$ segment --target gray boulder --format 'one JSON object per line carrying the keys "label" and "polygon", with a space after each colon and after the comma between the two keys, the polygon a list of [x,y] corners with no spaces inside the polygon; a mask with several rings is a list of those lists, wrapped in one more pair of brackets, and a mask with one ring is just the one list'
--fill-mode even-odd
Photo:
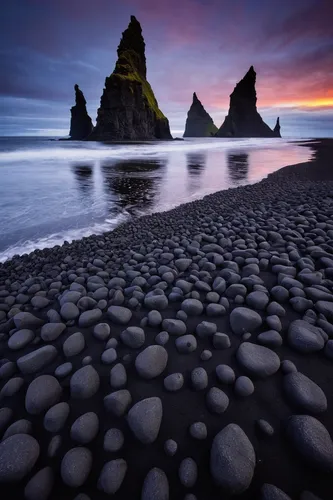
{"label": "gray boulder", "polygon": [[41,330],[41,338],[46,342],[50,342],[55,340],[63,333],[66,328],[66,324],[59,322],[55,322],[57,323],[48,323],[44,325],[43,326]]}
{"label": "gray boulder", "polygon": [[157,345],[151,345],[138,354],[135,361],[135,366],[138,373],[141,377],[146,379],[150,379],[154,378],[158,376],[165,370],[168,360],[168,354],[165,348],[161,346]]}
{"label": "gray boulder", "polygon": [[15,434],[0,442],[0,483],[7,482],[14,482],[19,481],[25,477],[35,465],[40,453],[40,448],[38,442],[31,436],[27,434]]}
{"label": "gray boulder", "polygon": [[257,312],[247,308],[243,307],[237,307],[231,312],[230,317],[230,323],[232,331],[237,335],[241,335],[246,332],[250,332],[251,333],[261,326],[262,322],[261,316]]}
{"label": "gray boulder", "polygon": [[104,398],[104,405],[107,411],[111,412],[114,416],[120,417],[124,415],[128,409],[132,402],[132,398],[130,393],[127,389],[123,389],[112,393],[108,395]]}
{"label": "gray boulder", "polygon": [[139,327],[133,326],[132,326],[121,332],[120,337],[123,343],[127,346],[133,349],[139,349],[145,342],[145,334],[143,329]]}
{"label": "gray boulder", "polygon": [[208,392],[206,396],[206,403],[208,408],[212,413],[221,414],[225,412],[229,405],[229,399],[227,395],[223,391],[216,387],[212,387]]}
{"label": "gray boulder", "polygon": [[22,349],[26,346],[34,339],[35,335],[32,330],[24,329],[16,331],[8,340],[8,345],[9,349],[14,350],[18,350]]}
{"label": "gray boulder", "polygon": [[171,392],[175,392],[179,390],[183,387],[184,382],[184,378],[182,374],[180,373],[174,373],[167,376],[164,380],[164,386],[167,391]]}
{"label": "gray boulder", "polygon": [[152,397],[140,401],[131,408],[127,416],[127,419],[129,426],[136,438],[144,444],[152,444],[156,439],[159,432],[163,414],[163,409],[161,400],[157,397]]}
{"label": "gray boulder", "polygon": [[13,319],[15,324],[15,327],[19,329],[30,329],[34,331],[41,327],[44,323],[44,321],[36,317],[32,314],[28,312],[21,312],[17,314],[16,314]]}
{"label": "gray boulder", "polygon": [[117,324],[125,325],[131,320],[132,316],[132,312],[131,310],[127,308],[122,306],[113,305],[108,308],[107,313],[111,321]]}
{"label": "gray boulder", "polygon": [[62,389],[57,379],[50,375],[41,375],[33,380],[28,387],[25,399],[25,406],[28,413],[33,415],[37,415],[45,411],[58,402],[62,395]]}
{"label": "gray boulder", "polygon": [[53,471],[51,467],[45,467],[37,472],[30,480],[27,484],[24,490],[24,496],[26,500],[47,500],[49,497],[53,488],[54,480],[54,475]]}
{"label": "gray boulder", "polygon": [[80,315],[78,323],[80,327],[85,328],[86,328],[95,324],[101,319],[102,315],[102,311],[98,308],[90,310],[86,311],[85,311]]}
{"label": "gray boulder", "polygon": [[141,500],[169,500],[169,485],[167,477],[163,470],[156,468],[151,469],[145,478],[141,494]]}
{"label": "gray boulder", "polygon": [[180,481],[183,486],[187,488],[193,488],[197,480],[198,470],[197,464],[196,463],[193,459],[189,457],[182,460],[179,467],[178,473]]}
{"label": "gray boulder", "polygon": [[283,377],[283,386],[285,394],[290,402],[301,410],[313,414],[324,412],[327,408],[327,399],[321,388],[309,378],[300,372],[293,372]]}
{"label": "gray boulder", "polygon": [[189,298],[191,299],[186,299],[182,302],[181,309],[189,316],[196,316],[202,314],[204,308],[202,303],[199,299]]}
{"label": "gray boulder", "polygon": [[100,474],[97,485],[98,489],[103,491],[108,495],[112,495],[116,493],[120,488],[122,484],[126,474],[127,470],[127,462],[123,459],[117,459],[108,462],[104,465]]}
{"label": "gray boulder", "polygon": [[119,451],[122,447],[124,443],[124,436],[121,430],[116,428],[110,428],[105,434],[103,447],[104,451],[109,452],[115,452]]}
{"label": "gray boulder", "polygon": [[182,354],[189,354],[195,350],[196,350],[197,346],[197,341],[195,337],[192,335],[188,334],[177,338],[175,342],[178,352]]}
{"label": "gray boulder", "polygon": [[247,372],[256,377],[265,378],[277,372],[280,366],[280,360],[276,353],[265,347],[247,342],[243,342],[239,347],[236,354],[236,358],[239,363]]}
{"label": "gray boulder", "polygon": [[186,325],[182,320],[178,319],[164,319],[162,325],[163,329],[169,333],[170,335],[179,336],[180,336],[185,334],[187,330]]}
{"label": "gray boulder", "polygon": [[63,427],[69,415],[70,408],[67,402],[62,402],[53,406],[49,409],[45,415],[44,420],[44,426],[47,431],[54,433],[59,432]]}
{"label": "gray boulder", "polygon": [[77,488],[83,485],[87,479],[91,470],[93,460],[92,459],[92,454],[90,450],[86,448],[82,447],[76,447],[68,451],[63,458],[61,464],[61,476],[64,483],[68,486],[73,488]]}
{"label": "gray boulder", "polygon": [[76,332],[71,335],[64,341],[63,346],[63,351],[66,358],[75,356],[80,353],[82,352],[85,347],[85,340],[83,334],[80,332]]}
{"label": "gray boulder", "polygon": [[322,329],[315,326],[306,321],[302,320],[295,320],[290,324],[288,332],[288,342],[291,347],[300,352],[305,354],[315,352],[320,350],[324,348],[324,333]]}
{"label": "gray boulder", "polygon": [[71,439],[81,444],[87,444],[91,442],[96,436],[98,432],[99,426],[99,420],[97,415],[93,412],[87,412],[76,419],[74,423],[72,424],[70,432]]}
{"label": "gray boulder", "polygon": [[292,415],[287,422],[286,431],[289,438],[296,450],[307,463],[322,472],[333,472],[333,443],[329,433],[322,423],[314,417],[306,415]]}
{"label": "gray boulder", "polygon": [[98,391],[100,384],[100,379],[98,374],[96,370],[90,365],[86,365],[75,372],[72,376],[70,380],[70,385],[71,397],[78,399],[86,399],[91,397]]}
{"label": "gray boulder", "polygon": [[210,458],[210,470],[214,480],[221,487],[228,493],[232,495],[240,494],[247,490],[251,483],[253,476],[256,463],[256,458],[254,448],[245,433],[237,424],[231,423],[218,433],[215,437],[212,444]]}
{"label": "gray boulder", "polygon": [[291,500],[291,498],[280,489],[275,486],[274,485],[265,483],[262,487],[261,490],[261,500]]}
{"label": "gray boulder", "polygon": [[20,370],[23,374],[32,374],[40,371],[54,360],[58,353],[56,348],[52,345],[47,345],[31,352],[22,357],[17,360],[17,365]]}

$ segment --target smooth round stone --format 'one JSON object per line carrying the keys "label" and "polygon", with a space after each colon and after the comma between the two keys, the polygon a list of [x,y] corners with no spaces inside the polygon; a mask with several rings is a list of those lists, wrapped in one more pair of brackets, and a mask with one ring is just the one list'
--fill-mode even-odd
{"label": "smooth round stone", "polygon": [[272,301],[268,306],[266,311],[268,315],[272,315],[276,316],[281,317],[285,316],[285,310],[278,302]]}
{"label": "smooth round stone", "polygon": [[54,360],[58,353],[57,349],[52,345],[47,345],[31,352],[22,357],[17,360],[17,365],[20,371],[24,374],[32,374],[40,371],[48,365]]}
{"label": "smooth round stone", "polygon": [[177,311],[176,315],[177,319],[179,319],[183,321],[184,322],[186,322],[188,318],[187,314],[184,311],[180,310],[178,311]]}
{"label": "smooth round stone", "polygon": [[204,422],[194,422],[190,427],[189,431],[191,436],[195,439],[199,440],[203,440],[207,438],[207,428]]}
{"label": "smooth round stone", "polygon": [[111,330],[109,325],[106,323],[99,323],[94,327],[93,334],[95,338],[102,341],[106,341],[109,338]]}
{"label": "smooth round stone", "polygon": [[157,397],[152,397],[140,401],[131,408],[127,416],[127,421],[129,426],[136,438],[144,444],[152,444],[156,439],[159,432],[163,414],[163,409],[161,400]]}
{"label": "smooth round stone", "polygon": [[281,363],[281,369],[282,371],[285,375],[293,372],[297,372],[297,369],[294,363],[289,360],[283,360]]}
{"label": "smooth round stone", "polygon": [[112,364],[117,358],[117,353],[115,349],[113,348],[109,348],[104,351],[101,356],[101,360],[103,364]]}
{"label": "smooth round stone", "polygon": [[279,316],[275,315],[271,315],[266,317],[266,322],[269,328],[278,332],[281,332],[282,328],[281,320],[280,320]]}
{"label": "smooth round stone", "polygon": [[2,438],[2,440],[4,440],[13,435],[18,434],[32,434],[32,426],[31,422],[25,419],[22,419],[15,422],[8,427]]}
{"label": "smooth round stone", "polygon": [[25,477],[35,465],[40,453],[40,448],[38,442],[31,436],[27,434],[15,434],[0,442],[0,482],[10,482],[19,481]]}
{"label": "smooth round stone", "polygon": [[203,361],[207,361],[212,358],[212,352],[208,350],[205,350],[201,353],[200,358]]}
{"label": "smooth round stone", "polygon": [[113,305],[108,308],[107,313],[107,314],[111,321],[117,324],[124,325],[125,325],[131,320],[132,316],[132,312],[131,310],[127,308],[122,306]]}
{"label": "smooth round stone", "polygon": [[221,414],[225,412],[229,405],[229,399],[227,395],[221,390],[216,387],[212,387],[208,392],[206,396],[206,403],[208,408],[212,413]]}
{"label": "smooth round stone", "polygon": [[274,429],[267,421],[263,419],[260,419],[256,421],[257,426],[259,430],[262,434],[267,436],[270,437],[274,435]]}
{"label": "smooth round stone", "polygon": [[143,329],[139,327],[132,326],[121,332],[120,337],[123,343],[127,346],[133,349],[139,349],[144,344],[145,340],[145,334]]}
{"label": "smooth round stone", "polygon": [[156,294],[149,295],[147,294],[144,300],[144,304],[146,308],[153,310],[156,310],[160,311],[166,309],[168,306],[168,299],[164,294],[158,295],[154,295]]}
{"label": "smooth round stone", "polygon": [[124,436],[121,430],[116,428],[110,428],[105,434],[103,447],[104,451],[109,452],[115,452],[119,451],[122,447],[124,443]]}
{"label": "smooth round stone", "polygon": [[138,354],[135,361],[135,366],[138,373],[141,377],[146,379],[150,379],[154,378],[158,376],[165,370],[168,360],[168,354],[164,347],[157,345],[151,345]]}
{"label": "smooth round stone", "polygon": [[15,327],[19,329],[30,329],[34,331],[39,328],[44,324],[44,321],[38,318],[32,314],[28,312],[20,312],[13,317],[13,320],[15,324]]}
{"label": "smooth round stone", "polygon": [[98,432],[99,426],[99,420],[97,415],[93,412],[89,412],[82,415],[76,419],[71,428],[70,433],[71,439],[81,444],[86,444],[91,442],[96,436]]}
{"label": "smooth round stone", "polygon": [[264,500],[291,500],[291,498],[280,489],[273,485],[265,483],[262,487],[261,490],[261,499]]}
{"label": "smooth round stone", "polygon": [[114,348],[115,350],[118,346],[118,344],[119,344],[117,339],[115,338],[110,338],[106,344],[105,347],[105,349]]}
{"label": "smooth round stone", "polygon": [[130,393],[127,389],[123,389],[112,393],[108,395],[104,398],[104,405],[106,410],[110,412],[117,417],[123,416],[127,411],[132,402],[132,398]]}
{"label": "smooth round stone", "polygon": [[249,306],[259,310],[264,310],[268,304],[269,303],[269,299],[268,295],[264,292],[258,291],[254,291],[249,294],[248,294],[246,298],[246,302]]}
{"label": "smooth round stone", "polygon": [[50,375],[41,375],[31,382],[28,387],[25,399],[25,406],[28,413],[33,415],[37,415],[45,411],[58,402],[62,395],[62,389],[57,379]]}
{"label": "smooth round stone", "polygon": [[4,407],[0,409],[0,435],[2,434],[3,430],[7,427],[9,423],[12,418],[13,414],[13,410],[7,407]]}
{"label": "smooth round stone", "polygon": [[217,329],[217,325],[214,323],[204,321],[200,323],[199,323],[196,328],[196,333],[198,337],[203,338],[210,337],[214,335],[216,333]]}
{"label": "smooth round stone", "polygon": [[223,364],[216,366],[215,372],[216,370],[216,375],[219,381],[220,382],[224,384],[230,385],[234,383],[235,379],[235,372],[230,366]]}
{"label": "smooth round stone", "polygon": [[169,336],[168,332],[164,331],[161,331],[155,338],[155,342],[159,345],[164,346],[169,340]]}
{"label": "smooth round stone", "polygon": [[59,322],[55,322],[53,323],[48,323],[44,325],[43,326],[41,330],[41,338],[46,342],[50,342],[55,340],[63,333],[66,328],[66,324]]}
{"label": "smooth round stone", "polygon": [[83,334],[80,332],[76,332],[68,337],[63,344],[63,350],[65,357],[72,357],[82,352],[82,351],[85,347],[85,340]]}
{"label": "smooth round stone", "polygon": [[182,374],[180,373],[174,373],[167,376],[164,380],[164,387],[167,391],[171,392],[175,392],[179,390],[183,387],[184,382],[184,378]]}
{"label": "smooth round stone", "polygon": [[323,330],[303,320],[295,320],[290,324],[288,332],[288,342],[291,347],[300,352],[305,354],[315,352],[323,349],[325,344],[323,336]]}
{"label": "smooth round stone", "polygon": [[82,360],[81,364],[83,365],[81,366],[85,366],[92,363],[92,357],[90,356],[85,356]]}
{"label": "smooth round stone", "polygon": [[179,467],[178,473],[180,481],[183,486],[187,488],[192,488],[195,484],[197,480],[198,470],[196,462],[191,458],[190,457],[182,460]]}
{"label": "smooth round stone", "polygon": [[151,310],[148,314],[148,325],[152,327],[156,327],[160,325],[162,322],[162,317],[159,311],[155,310]]}
{"label": "smooth round stone", "polygon": [[262,378],[265,378],[274,374],[280,368],[280,360],[276,353],[266,347],[261,346],[247,342],[243,342],[239,347],[236,354],[236,358],[240,365],[248,372],[254,376]]}
{"label": "smooth round stone", "polygon": [[236,379],[235,386],[235,392],[237,396],[244,397],[250,396],[254,391],[254,387],[253,383],[250,378],[249,378],[245,376],[241,376]]}
{"label": "smooth round stone", "polygon": [[92,465],[93,459],[91,451],[89,449],[82,447],[76,447],[68,451],[63,458],[61,464],[61,476],[64,483],[68,486],[75,488],[79,487],[83,485],[87,479],[90,473]]}
{"label": "smooth round stone", "polygon": [[182,320],[178,319],[164,319],[162,323],[162,328],[166,331],[171,335],[178,336],[184,335],[186,333],[187,329],[185,324]]}
{"label": "smooth round stone", "polygon": [[71,362],[67,362],[62,364],[57,367],[54,373],[56,377],[60,378],[64,378],[65,377],[71,373],[73,367]]}
{"label": "smooth round stone", "polygon": [[0,401],[4,398],[6,398],[14,396],[21,388],[24,384],[24,379],[20,377],[16,377],[12,378],[8,381],[6,383],[3,387],[0,392]]}
{"label": "smooth round stone", "polygon": [[70,409],[69,405],[65,402],[61,402],[53,406],[49,409],[45,415],[44,420],[44,426],[47,431],[54,433],[59,432],[64,426],[69,415]]}
{"label": "smooth round stone", "polygon": [[79,316],[80,312],[78,308],[74,303],[68,303],[70,302],[63,304],[60,310],[60,314],[63,319],[67,321],[74,320]]}
{"label": "smooth round stone", "polygon": [[333,443],[329,433],[322,423],[314,417],[306,415],[293,415],[288,419],[286,429],[287,435],[298,453],[310,465],[322,472],[333,472]]}
{"label": "smooth round stone", "polygon": [[102,315],[102,311],[98,308],[90,310],[86,311],[85,311],[80,315],[78,323],[80,327],[85,328],[89,327],[95,324],[101,319]]}
{"label": "smooth round stone", "polygon": [[210,303],[206,306],[206,312],[209,317],[215,317],[222,316],[226,314],[226,310],[225,308],[222,304]]}
{"label": "smooth round stone", "polygon": [[50,458],[54,458],[58,453],[62,443],[62,438],[60,435],[56,435],[55,437],[54,435],[50,441],[47,452],[48,457]]}
{"label": "smooth round stone", "polygon": [[175,262],[174,262],[179,271],[183,272],[187,270],[188,268],[192,263],[192,259],[182,258],[178,259],[176,259]]}
{"label": "smooth round stone", "polygon": [[27,329],[23,329],[16,332],[10,337],[8,341],[8,345],[9,349],[14,350],[18,350],[22,349],[26,346],[34,339],[35,335],[33,331]]}
{"label": "smooth round stone", "polygon": [[218,332],[213,335],[213,345],[215,349],[227,349],[231,346],[231,342],[229,336],[223,333]]}
{"label": "smooth round stone", "polygon": [[113,389],[119,389],[125,386],[127,382],[127,375],[125,367],[120,363],[118,363],[111,369],[110,374],[110,384]]}
{"label": "smooth round stone", "polygon": [[276,348],[282,345],[283,341],[282,337],[281,336],[278,332],[273,330],[269,330],[258,335],[257,339],[260,344],[273,348]]}
{"label": "smooth round stone", "polygon": [[189,316],[194,316],[202,314],[204,307],[201,301],[200,300],[191,298],[192,299],[186,299],[182,302],[181,309]]}
{"label": "smooth round stone", "polygon": [[86,365],[75,372],[72,376],[70,380],[70,385],[71,397],[78,399],[86,399],[91,397],[98,391],[100,384],[100,379],[98,374],[96,370],[90,365]]}
{"label": "smooth round stone", "polygon": [[208,377],[207,373],[205,369],[201,367],[199,367],[192,370],[191,375],[191,383],[194,390],[196,391],[205,390],[208,385]]}
{"label": "smooth round stone", "polygon": [[27,484],[24,490],[24,498],[27,500],[47,500],[52,492],[54,481],[54,474],[51,467],[45,467],[36,473],[30,480]]}
{"label": "smooth round stone", "polygon": [[108,495],[112,495],[116,493],[120,488],[122,484],[126,474],[127,470],[127,462],[123,459],[117,459],[108,462],[104,465],[100,474],[97,485],[98,489],[103,491]]}
{"label": "smooth round stone", "polygon": [[163,470],[155,467],[149,471],[144,481],[142,490],[141,495],[141,500],[169,500],[169,485],[167,477]]}
{"label": "smooth round stone", "polygon": [[237,335],[241,335],[247,332],[251,333],[261,326],[262,320],[260,316],[257,312],[247,308],[243,307],[237,307],[231,312],[230,317],[230,323],[233,333]]}
{"label": "smooth round stone", "polygon": [[210,470],[213,477],[214,481],[228,493],[232,495],[240,494],[247,490],[251,483],[253,476],[256,463],[256,458],[254,448],[245,433],[237,424],[231,423],[219,432],[215,437],[212,444],[210,458]]}
{"label": "smooth round stone", "polygon": [[170,439],[164,442],[164,449],[165,453],[169,456],[173,456],[176,454],[178,447],[177,443],[174,440]]}
{"label": "smooth round stone", "polygon": [[319,386],[309,378],[303,374],[297,371],[285,375],[283,379],[283,389],[289,401],[298,408],[305,412],[316,414],[327,410],[327,400],[325,394]]}
{"label": "smooth round stone", "polygon": [[195,337],[192,335],[188,334],[183,336],[176,338],[175,342],[178,352],[182,354],[188,354],[196,350],[197,346],[197,341]]}

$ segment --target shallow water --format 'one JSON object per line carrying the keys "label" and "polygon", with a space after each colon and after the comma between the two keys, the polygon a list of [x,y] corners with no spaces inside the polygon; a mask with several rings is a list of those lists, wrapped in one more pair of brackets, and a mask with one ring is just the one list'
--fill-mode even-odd
{"label": "shallow water", "polygon": [[37,248],[49,247],[86,236],[111,230],[121,222],[132,216],[167,210],[180,204],[200,198],[207,194],[231,187],[257,182],[271,173],[286,165],[308,161],[312,155],[310,149],[283,139],[188,139],[184,141],[110,145],[89,142],[63,141],[52,141],[48,138],[26,137],[1,137],[0,142],[0,262],[18,254],[28,253]]}

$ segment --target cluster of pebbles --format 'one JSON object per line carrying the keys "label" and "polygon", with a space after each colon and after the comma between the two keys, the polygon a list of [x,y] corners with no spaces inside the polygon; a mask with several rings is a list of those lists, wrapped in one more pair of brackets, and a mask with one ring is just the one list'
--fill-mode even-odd
{"label": "cluster of pebbles", "polygon": [[233,495],[266,500],[331,498],[333,483],[333,463],[332,420],[328,413],[332,398],[333,338],[333,182],[311,181],[301,176],[301,167],[286,174],[280,171],[259,184],[221,192],[170,211],[132,221],[107,234],[16,257],[0,266],[0,491],[28,500],[69,499],[139,498],[147,500],[228,498]]}

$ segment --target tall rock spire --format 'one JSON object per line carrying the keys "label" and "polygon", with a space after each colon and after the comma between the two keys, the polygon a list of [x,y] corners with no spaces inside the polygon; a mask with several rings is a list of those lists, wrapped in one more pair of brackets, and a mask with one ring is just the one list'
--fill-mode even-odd
{"label": "tall rock spire", "polygon": [[145,45],[140,24],[132,15],[128,28],[124,31],[117,51],[118,57],[113,73],[105,81],[105,86],[98,111],[96,126],[89,139],[96,140],[140,140],[163,139],[172,139],[168,121],[159,108],[151,87],[146,78],[147,71],[146,66]]}
{"label": "tall rock spire", "polygon": [[75,95],[75,105],[71,109],[71,119],[70,130],[69,134],[72,140],[82,140],[86,138],[92,132],[93,128],[92,122],[90,117],[87,112],[86,105],[86,101],[82,91],[80,90],[78,85],[76,84],[74,85]]}
{"label": "tall rock spire", "polygon": [[230,96],[230,101],[229,112],[218,132],[216,137],[275,137],[276,133],[264,122],[257,110],[256,104],[257,98],[255,86],[256,80],[256,73],[252,65],[246,74],[243,79],[239,81]]}
{"label": "tall rock spire", "polygon": [[184,137],[210,137],[215,135],[218,130],[209,114],[208,114],[200,101],[194,91],[192,104],[188,112],[187,117],[184,135]]}
{"label": "tall rock spire", "polygon": [[276,124],[273,130],[276,137],[281,137],[280,128],[281,130],[279,118],[278,116]]}

